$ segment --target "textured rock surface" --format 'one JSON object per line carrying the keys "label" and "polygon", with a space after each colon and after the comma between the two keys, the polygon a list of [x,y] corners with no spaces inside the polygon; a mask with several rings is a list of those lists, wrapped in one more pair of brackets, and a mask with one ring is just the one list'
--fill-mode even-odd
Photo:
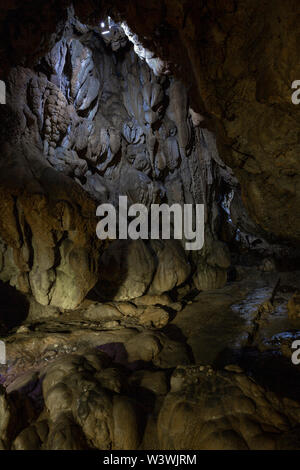
{"label": "textured rock surface", "polygon": [[220,371],[216,372],[208,367],[195,367],[177,368],[170,379],[171,388],[170,392],[166,397],[159,415],[158,424],[158,435],[162,448],[169,449],[237,450],[257,449],[264,450],[269,450],[289,448],[285,435],[298,425],[299,419],[299,404],[287,398],[280,398],[271,392],[267,392],[252,380],[243,374],[241,369],[234,367],[235,372]]}
{"label": "textured rock surface", "polygon": [[104,296],[122,301],[134,298],[143,295],[150,285],[152,280],[155,269],[155,263],[150,251],[143,240],[129,241],[131,242],[118,240],[112,243],[108,249],[103,254],[100,260],[102,268],[102,273],[100,273],[99,288]]}
{"label": "textured rock surface", "polygon": [[0,385],[0,431],[2,448],[11,449],[232,449],[299,449],[299,370],[291,362],[292,342],[299,338],[300,320],[287,317],[287,305],[299,280],[299,272],[281,273],[282,282],[272,303],[270,301],[277,274],[250,269],[245,279],[228,285],[220,290],[200,293],[177,314],[165,327],[152,321],[174,305],[167,296],[143,296],[132,302],[110,302],[102,304],[87,299],[79,310],[59,313],[52,307],[46,307],[47,314],[44,318],[34,315],[36,304],[29,306],[32,312],[23,325],[5,338],[8,362],[6,366],[0,366],[0,377],[5,389]]}
{"label": "textured rock surface", "polygon": [[[254,220],[265,230],[283,238],[299,239],[299,158],[299,141],[298,134],[300,111],[291,101],[291,84],[300,74],[297,41],[298,6],[297,1],[263,3],[250,0],[246,2],[220,1],[211,6],[206,2],[182,3],[167,0],[160,5],[149,1],[149,9],[140,9],[137,18],[128,19],[140,37],[147,36],[150,42],[157,30],[153,48],[160,51],[160,56],[178,65],[178,73],[189,77],[189,81],[197,84],[199,110],[216,130],[222,157],[234,170],[241,184],[244,203]],[[125,16],[128,8],[123,7],[122,11]],[[147,15],[147,27],[143,26]]]}
{"label": "textured rock surface", "polygon": [[8,401],[4,387],[3,388],[1,384],[0,387],[0,437],[1,435],[0,442],[0,450],[5,450],[7,447],[9,436],[8,436],[10,421],[12,419],[10,406]]}
{"label": "textured rock surface", "polygon": [[[293,342],[299,339],[299,276],[294,243],[300,240],[299,203],[299,108],[291,103],[291,81],[300,78],[298,36],[298,0],[261,2],[257,0],[180,1],[124,0],[46,2],[27,0],[22,3],[8,0],[0,9],[0,77],[7,83],[7,105],[0,105],[0,333],[5,341],[8,364],[0,367],[0,449],[299,449],[299,372],[292,360]],[[130,203],[205,204],[205,244],[202,250],[188,253],[180,242],[172,240],[120,240],[102,243],[96,236],[96,207],[105,201],[118,206],[118,196],[126,195]],[[232,266],[228,245],[238,265]],[[294,272],[284,272],[289,263]]]}
{"label": "textured rock surface", "polygon": [[[2,221],[0,226],[2,261],[1,280],[34,297],[39,304],[68,309],[76,308],[96,284],[95,292],[109,300],[127,300],[147,294],[161,294],[183,284],[204,258],[210,257],[211,287],[221,287],[226,281],[226,273],[218,277],[219,265],[226,270],[228,265],[221,248],[216,250],[217,231],[220,220],[218,200],[224,178],[232,178],[230,171],[219,158],[213,134],[200,128],[197,116],[191,109],[185,86],[167,70],[157,72],[152,57],[150,63],[127,38],[121,25],[109,20],[110,39],[102,28],[86,26],[73,16],[71,9],[60,39],[44,57],[40,58],[34,69],[20,66],[11,69],[7,79],[7,105],[0,109],[8,113],[6,126],[2,129],[1,166]],[[96,237],[95,207],[99,203],[110,203],[118,207],[119,195],[128,197],[128,204],[142,203],[148,207],[153,203],[205,204],[205,248],[191,254],[185,252],[180,244],[169,240],[151,242],[118,240],[106,248]],[[213,260],[219,254],[220,261]]]}
{"label": "textured rock surface", "polygon": [[[114,18],[126,20],[132,31],[109,20],[109,36],[104,34],[99,20],[105,18],[110,2],[104,3],[102,12],[91,3],[83,10],[76,1],[72,10],[56,4],[41,30],[31,34],[30,51],[22,39],[16,44],[11,28],[18,27],[18,16],[8,30],[15,61],[23,64],[7,73],[9,106],[1,108],[5,124],[1,130],[2,206],[2,278],[24,292],[31,292],[39,303],[68,308],[76,308],[99,279],[98,261],[101,245],[94,235],[96,201],[116,201],[118,194],[126,194],[132,202],[204,202],[209,210],[206,216],[206,247],[192,258],[197,288],[209,288],[223,285],[226,280],[227,255],[214,245],[218,221],[217,199],[221,196],[220,182],[223,177],[237,188],[237,183],[218,156],[213,137],[203,126],[215,130],[221,158],[233,169],[241,185],[243,203],[255,222],[246,221],[240,204],[233,204],[234,220],[247,230],[294,240],[298,238],[298,195],[297,124],[300,110],[290,102],[290,83],[298,73],[296,39],[290,33],[295,23],[296,3],[292,0],[283,8],[279,1],[269,10],[267,4],[252,2],[246,5],[220,2],[210,9],[203,3],[191,6],[166,0],[161,6],[149,1],[148,7],[139,10],[133,0],[125,6],[114,2]],[[188,264],[171,279],[159,280],[167,265],[157,263],[150,292],[160,293],[173,288],[188,277]],[[147,293],[151,268],[146,256],[144,269],[148,274],[138,289],[130,291],[134,275],[124,287],[114,286],[116,298],[130,298]],[[38,2],[33,2],[32,8],[24,13],[19,29],[20,38],[27,34],[29,18],[47,17],[47,6],[37,10]],[[186,81],[186,70],[190,71],[190,100],[183,85],[173,74]],[[0,18],[8,24],[15,7],[3,9]],[[1,61],[6,72],[12,64],[8,55]],[[43,222],[37,220],[34,213],[43,214]],[[39,34],[43,35],[45,47],[41,48]],[[274,28],[281,33],[275,37]]]}
{"label": "textured rock surface", "polygon": [[290,318],[299,318],[300,314],[300,295],[295,293],[290,299],[288,303],[288,314]]}
{"label": "textured rock surface", "polygon": [[[9,435],[4,448],[23,450],[50,449],[61,450],[99,449],[103,450],[116,449],[123,450],[143,448],[176,449],[270,450],[298,448],[297,441],[300,408],[299,401],[277,395],[255,382],[237,365],[227,365],[224,370],[214,371],[210,366],[178,366],[169,378],[164,370],[154,371],[141,369],[131,372],[111,360],[108,355],[90,350],[80,354],[67,355],[53,361],[34,375],[25,377],[21,382],[16,380],[9,386],[6,401],[0,409],[2,436]],[[15,416],[9,412],[7,403],[23,396],[26,389],[31,390],[27,410],[31,417],[29,426],[24,420],[19,431],[11,427]]]}
{"label": "textured rock surface", "polygon": [[[107,1],[98,6],[92,1],[86,1],[84,8],[78,1],[74,2],[75,11],[82,23],[97,25],[106,17],[109,10],[126,21],[148,51],[168,62],[174,70],[192,86],[191,90],[196,108],[205,118],[207,125],[216,129],[222,157],[235,171],[241,183],[244,203],[255,221],[266,231],[284,238],[299,239],[299,220],[298,216],[299,194],[299,162],[297,156],[299,152],[298,128],[299,124],[299,108],[291,103],[291,82],[299,78],[299,53],[297,31],[298,0],[268,2],[252,1],[219,1],[212,5],[202,2],[178,2],[171,0],[160,2],[148,1],[141,7],[136,0],[125,2],[117,1]],[[30,1],[20,6],[13,2],[7,2],[1,11],[2,41],[1,63],[4,70],[22,61],[29,65],[47,52],[62,33],[63,23],[67,18],[67,3],[42,5],[37,1]]]}

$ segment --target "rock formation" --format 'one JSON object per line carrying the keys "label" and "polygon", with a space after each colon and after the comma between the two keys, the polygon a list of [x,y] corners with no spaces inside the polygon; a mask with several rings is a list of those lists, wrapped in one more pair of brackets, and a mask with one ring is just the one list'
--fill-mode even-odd
{"label": "rock formation", "polygon": [[[299,373],[290,359],[299,333],[299,190],[299,108],[291,102],[291,82],[300,77],[296,0],[263,2],[257,0],[204,2],[165,0],[159,2],[130,0],[43,2],[26,0],[22,3],[9,1],[0,8],[0,79],[6,82],[6,104],[0,105],[0,340],[5,341],[7,364],[0,364],[0,449],[122,449],[299,449]],[[187,234],[176,240],[176,220],[171,220],[171,235],[134,239],[97,238],[97,206],[108,203],[116,208],[117,231],[123,228],[118,203],[126,195],[129,204],[143,204],[149,211],[153,204],[204,205],[204,247],[186,251]],[[284,374],[280,385],[275,374]]]}
{"label": "rock formation", "polygon": [[[1,279],[9,282],[23,292],[32,294],[39,303],[67,309],[77,307],[95,284],[112,300],[128,300],[150,292],[158,294],[171,290],[185,281],[192,272],[190,262],[195,266],[197,287],[205,290],[224,285],[229,261],[224,263],[223,245],[216,240],[218,210],[215,193],[220,191],[222,177],[219,167],[226,168],[219,158],[211,135],[196,124],[184,85],[169,73],[153,71],[145,60],[136,54],[121,25],[110,22],[105,31],[85,26],[70,16],[61,38],[46,56],[40,59],[34,70],[19,66],[11,70],[8,79],[10,112],[17,116],[19,125],[9,142],[5,141],[5,153],[10,160],[13,152],[16,163],[10,168],[10,178],[15,194],[3,194],[7,214],[12,220],[13,228],[5,222],[2,232],[3,269]],[[165,241],[149,246],[142,241],[123,243],[115,242],[101,255],[102,248],[93,231],[95,204],[109,202],[116,205],[120,195],[127,196],[129,203],[141,203],[149,207],[154,203],[165,202],[169,204],[202,203],[209,205],[211,210],[206,212],[206,245],[204,251],[187,257],[179,245]],[[107,38],[120,30],[120,47]],[[7,185],[6,160],[2,159],[3,173]],[[43,206],[45,214],[42,218],[34,217],[34,212],[41,211]],[[32,162],[29,169],[26,165],[27,157]],[[217,249],[219,260],[211,253]],[[29,207],[22,201],[25,196]],[[26,173],[21,175],[20,165]],[[19,261],[16,266],[12,256]],[[110,293],[105,289],[108,283]]]}

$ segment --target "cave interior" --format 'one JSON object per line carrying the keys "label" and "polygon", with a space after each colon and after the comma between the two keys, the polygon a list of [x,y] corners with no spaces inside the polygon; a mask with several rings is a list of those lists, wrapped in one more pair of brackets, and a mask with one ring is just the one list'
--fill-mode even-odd
{"label": "cave interior", "polygon": [[[277,7],[262,26],[258,1],[247,8],[231,1],[219,12],[199,4],[184,12],[168,0],[163,22],[154,8],[132,17],[134,1],[112,7],[109,1],[97,9],[91,1],[85,9],[77,2],[50,15],[48,7],[31,0],[31,8],[14,7],[0,14],[0,24],[8,38],[1,74],[6,86],[6,104],[0,105],[0,199],[0,339],[7,355],[0,367],[0,449],[11,450],[248,449],[300,449],[300,370],[292,356],[298,338],[300,346],[299,149],[299,109],[290,102],[279,65],[284,53],[280,49],[271,66],[264,58],[278,47],[271,25],[290,35],[290,69],[296,59],[292,16]],[[173,236],[177,225],[171,217],[171,237],[102,239],[97,236],[97,206],[108,203],[118,210],[119,196],[126,196],[129,205],[141,204],[149,211],[153,204],[204,206],[204,246],[200,249],[185,250],[186,232],[180,240]],[[244,33],[256,14],[249,41]],[[274,25],[278,13],[283,26]],[[291,12],[297,2],[289,1]]]}

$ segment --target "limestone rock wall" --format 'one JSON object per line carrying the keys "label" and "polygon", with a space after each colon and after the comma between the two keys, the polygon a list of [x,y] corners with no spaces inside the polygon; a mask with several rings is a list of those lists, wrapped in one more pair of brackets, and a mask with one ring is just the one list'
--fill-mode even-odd
{"label": "limestone rock wall", "polygon": [[[40,2],[31,0],[19,5],[7,1],[0,14],[2,28],[1,75],[8,83],[10,106],[2,109],[2,157],[3,217],[11,221],[2,230],[2,262],[5,266],[3,277],[24,291],[34,291],[40,302],[75,307],[99,278],[97,263],[100,244],[95,238],[92,220],[97,200],[126,193],[130,181],[130,196],[134,201],[137,196],[148,203],[163,195],[171,200],[206,202],[210,210],[206,248],[199,258],[191,259],[195,269],[195,283],[200,287],[223,279],[224,253],[212,273],[207,263],[214,240],[214,224],[219,221],[214,203],[219,197],[215,161],[222,168],[209,130],[215,131],[220,156],[233,170],[240,183],[243,203],[253,220],[253,227],[275,238],[295,242],[299,239],[299,171],[298,146],[299,108],[291,103],[291,84],[299,75],[299,49],[297,45],[297,1],[279,2],[203,2],[149,1],[142,7],[134,0],[128,2],[106,1],[99,6],[88,0],[84,7],[78,2],[53,3],[41,7]],[[76,215],[65,216],[76,223],[78,206],[85,205],[83,226],[87,224],[88,254],[82,264],[86,266],[93,260],[88,276],[77,275],[77,282],[82,285],[73,300],[62,302],[58,278],[52,271],[59,267],[61,279],[72,278],[69,261],[62,267],[60,257],[68,258],[65,241],[58,255],[51,255],[45,266],[34,267],[30,287],[27,274],[33,270],[20,254],[22,244],[31,265],[33,249],[28,250],[28,230],[18,226],[11,216],[20,193],[30,201],[32,194],[43,194],[47,214],[55,212],[56,203],[49,202],[49,192],[63,207],[68,200],[68,209],[61,209],[66,215],[72,205]],[[110,15],[113,19],[109,35],[103,35],[100,25]],[[48,230],[66,232],[61,223],[52,219]],[[127,23],[122,30],[113,21]],[[112,54],[119,54],[123,59],[112,60]],[[46,245],[56,244],[49,235]],[[81,239],[78,246],[79,252],[86,242]],[[164,122],[156,129],[156,120]],[[16,235],[20,228],[26,235]],[[129,53],[128,41],[134,44]],[[141,103],[146,110],[139,114]],[[213,188],[209,182],[212,178],[216,183]],[[156,132],[149,132],[149,123]],[[126,171],[127,179],[120,177]],[[64,191],[62,187],[75,189]]]}
{"label": "limestone rock wall", "polygon": [[[256,0],[181,1],[171,0],[156,1],[148,0],[141,5],[138,0],[107,0],[99,4],[93,0],[88,0],[84,3],[74,0],[73,4],[76,15],[83,24],[97,25],[110,14],[116,21],[125,20],[147,50],[167,63],[176,75],[184,80],[193,96],[193,105],[205,118],[205,125],[216,132],[222,158],[233,168],[241,184],[244,203],[254,221],[265,231],[283,239],[299,241],[299,138],[298,134],[300,109],[291,102],[291,83],[300,78],[298,37],[299,5],[297,0],[263,2]],[[0,61],[4,78],[13,65],[22,63],[29,67],[49,51],[61,36],[71,2],[59,2],[54,0],[48,4],[33,0],[26,0],[21,5],[13,1],[7,1],[0,11],[1,39]]]}
{"label": "limestone rock wall", "polygon": [[[193,275],[197,288],[208,289],[224,285],[230,260],[226,247],[217,240],[219,217],[218,201],[221,196],[221,184],[224,174],[230,175],[230,170],[219,158],[214,137],[210,132],[199,127],[201,117],[192,110],[185,85],[164,68],[157,68],[157,58],[145,59],[143,50],[138,54],[126,35],[127,29],[109,19],[103,28],[84,26],[70,13],[61,38],[33,69],[19,66],[12,69],[8,77],[8,111],[10,115],[2,136],[1,187],[3,198],[1,232],[2,269],[1,280],[9,282],[23,292],[32,294],[39,303],[65,309],[76,308],[95,285],[99,295],[110,300],[127,300],[149,293],[159,295],[180,285]],[[181,243],[169,241],[114,241],[103,251],[103,243],[96,238],[96,204],[108,202],[118,207],[119,195],[127,196],[129,204],[142,203],[148,207],[154,203],[205,204],[205,246],[201,251],[187,253]],[[199,270],[203,279],[199,282]]]}

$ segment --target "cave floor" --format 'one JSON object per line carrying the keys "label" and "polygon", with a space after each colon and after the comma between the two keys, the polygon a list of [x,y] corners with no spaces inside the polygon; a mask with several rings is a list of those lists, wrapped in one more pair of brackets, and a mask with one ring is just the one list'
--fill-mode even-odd
{"label": "cave floor", "polygon": [[[239,349],[247,347],[257,347],[262,350],[280,346],[280,341],[287,341],[295,336],[300,326],[300,319],[291,320],[287,314],[287,304],[292,292],[296,289],[300,279],[299,272],[265,273],[255,270],[249,269],[247,275],[243,280],[229,283],[222,289],[200,293],[169,323],[181,331],[192,351],[196,363],[213,365],[227,349]],[[280,283],[275,293],[273,306],[270,302],[271,297],[277,283],[280,278]]]}
{"label": "cave floor", "polygon": [[[32,316],[4,338],[7,349],[7,365],[0,367],[0,383],[5,387],[7,400],[20,418],[10,442],[2,445],[17,449],[106,448],[105,433],[97,434],[94,422],[100,409],[94,399],[89,400],[90,418],[82,419],[76,404],[84,405],[87,393],[94,393],[98,400],[108,400],[106,405],[118,403],[113,419],[121,413],[116,429],[120,436],[127,436],[130,442],[115,441],[115,448],[181,449],[268,449],[299,448],[298,435],[292,429],[298,429],[300,418],[300,370],[291,360],[293,340],[300,338],[300,319],[289,319],[287,302],[299,286],[300,272],[263,272],[248,268],[237,269],[237,280],[216,291],[196,293],[192,300],[184,297],[168,306],[160,305],[150,309],[151,318],[158,319],[167,311],[169,321],[161,328],[145,326],[127,312],[132,312],[133,304],[124,301],[120,312],[113,303],[103,304],[87,300],[77,311],[33,320]],[[80,424],[88,441],[79,438],[70,423],[70,419]],[[184,441],[186,434],[184,426],[194,426],[197,432],[192,440]],[[136,429],[135,419],[143,421],[143,431]],[[132,422],[123,419],[123,411],[130,414]],[[164,431],[166,427],[174,430],[174,437]],[[35,437],[44,428],[45,437]],[[73,395],[73,406],[65,397]],[[72,431],[60,433],[61,426]]]}
{"label": "cave floor", "polygon": [[[194,364],[208,365],[218,367],[230,362],[235,362],[241,351],[250,350],[259,352],[272,351],[290,359],[292,354],[291,343],[300,336],[300,319],[290,319],[287,314],[287,302],[299,284],[300,272],[277,272],[267,273],[248,268],[241,268],[241,280],[228,283],[223,289],[199,293],[191,300],[182,300],[182,310],[177,312],[173,311],[168,324],[162,328],[147,328],[128,316],[122,321],[91,321],[81,317],[82,308],[75,312],[68,312],[57,318],[47,318],[33,322],[29,320],[5,338],[7,346],[8,366],[0,366],[1,382],[8,385],[12,383],[16,377],[25,372],[38,370],[62,355],[76,353],[89,348],[99,348],[111,355],[114,361],[132,369],[138,368],[142,365],[155,368],[170,369],[179,365]],[[279,278],[281,278],[272,303],[271,298]],[[160,345],[156,351],[155,346],[149,345],[148,339]],[[89,307],[94,302],[88,302]]]}

